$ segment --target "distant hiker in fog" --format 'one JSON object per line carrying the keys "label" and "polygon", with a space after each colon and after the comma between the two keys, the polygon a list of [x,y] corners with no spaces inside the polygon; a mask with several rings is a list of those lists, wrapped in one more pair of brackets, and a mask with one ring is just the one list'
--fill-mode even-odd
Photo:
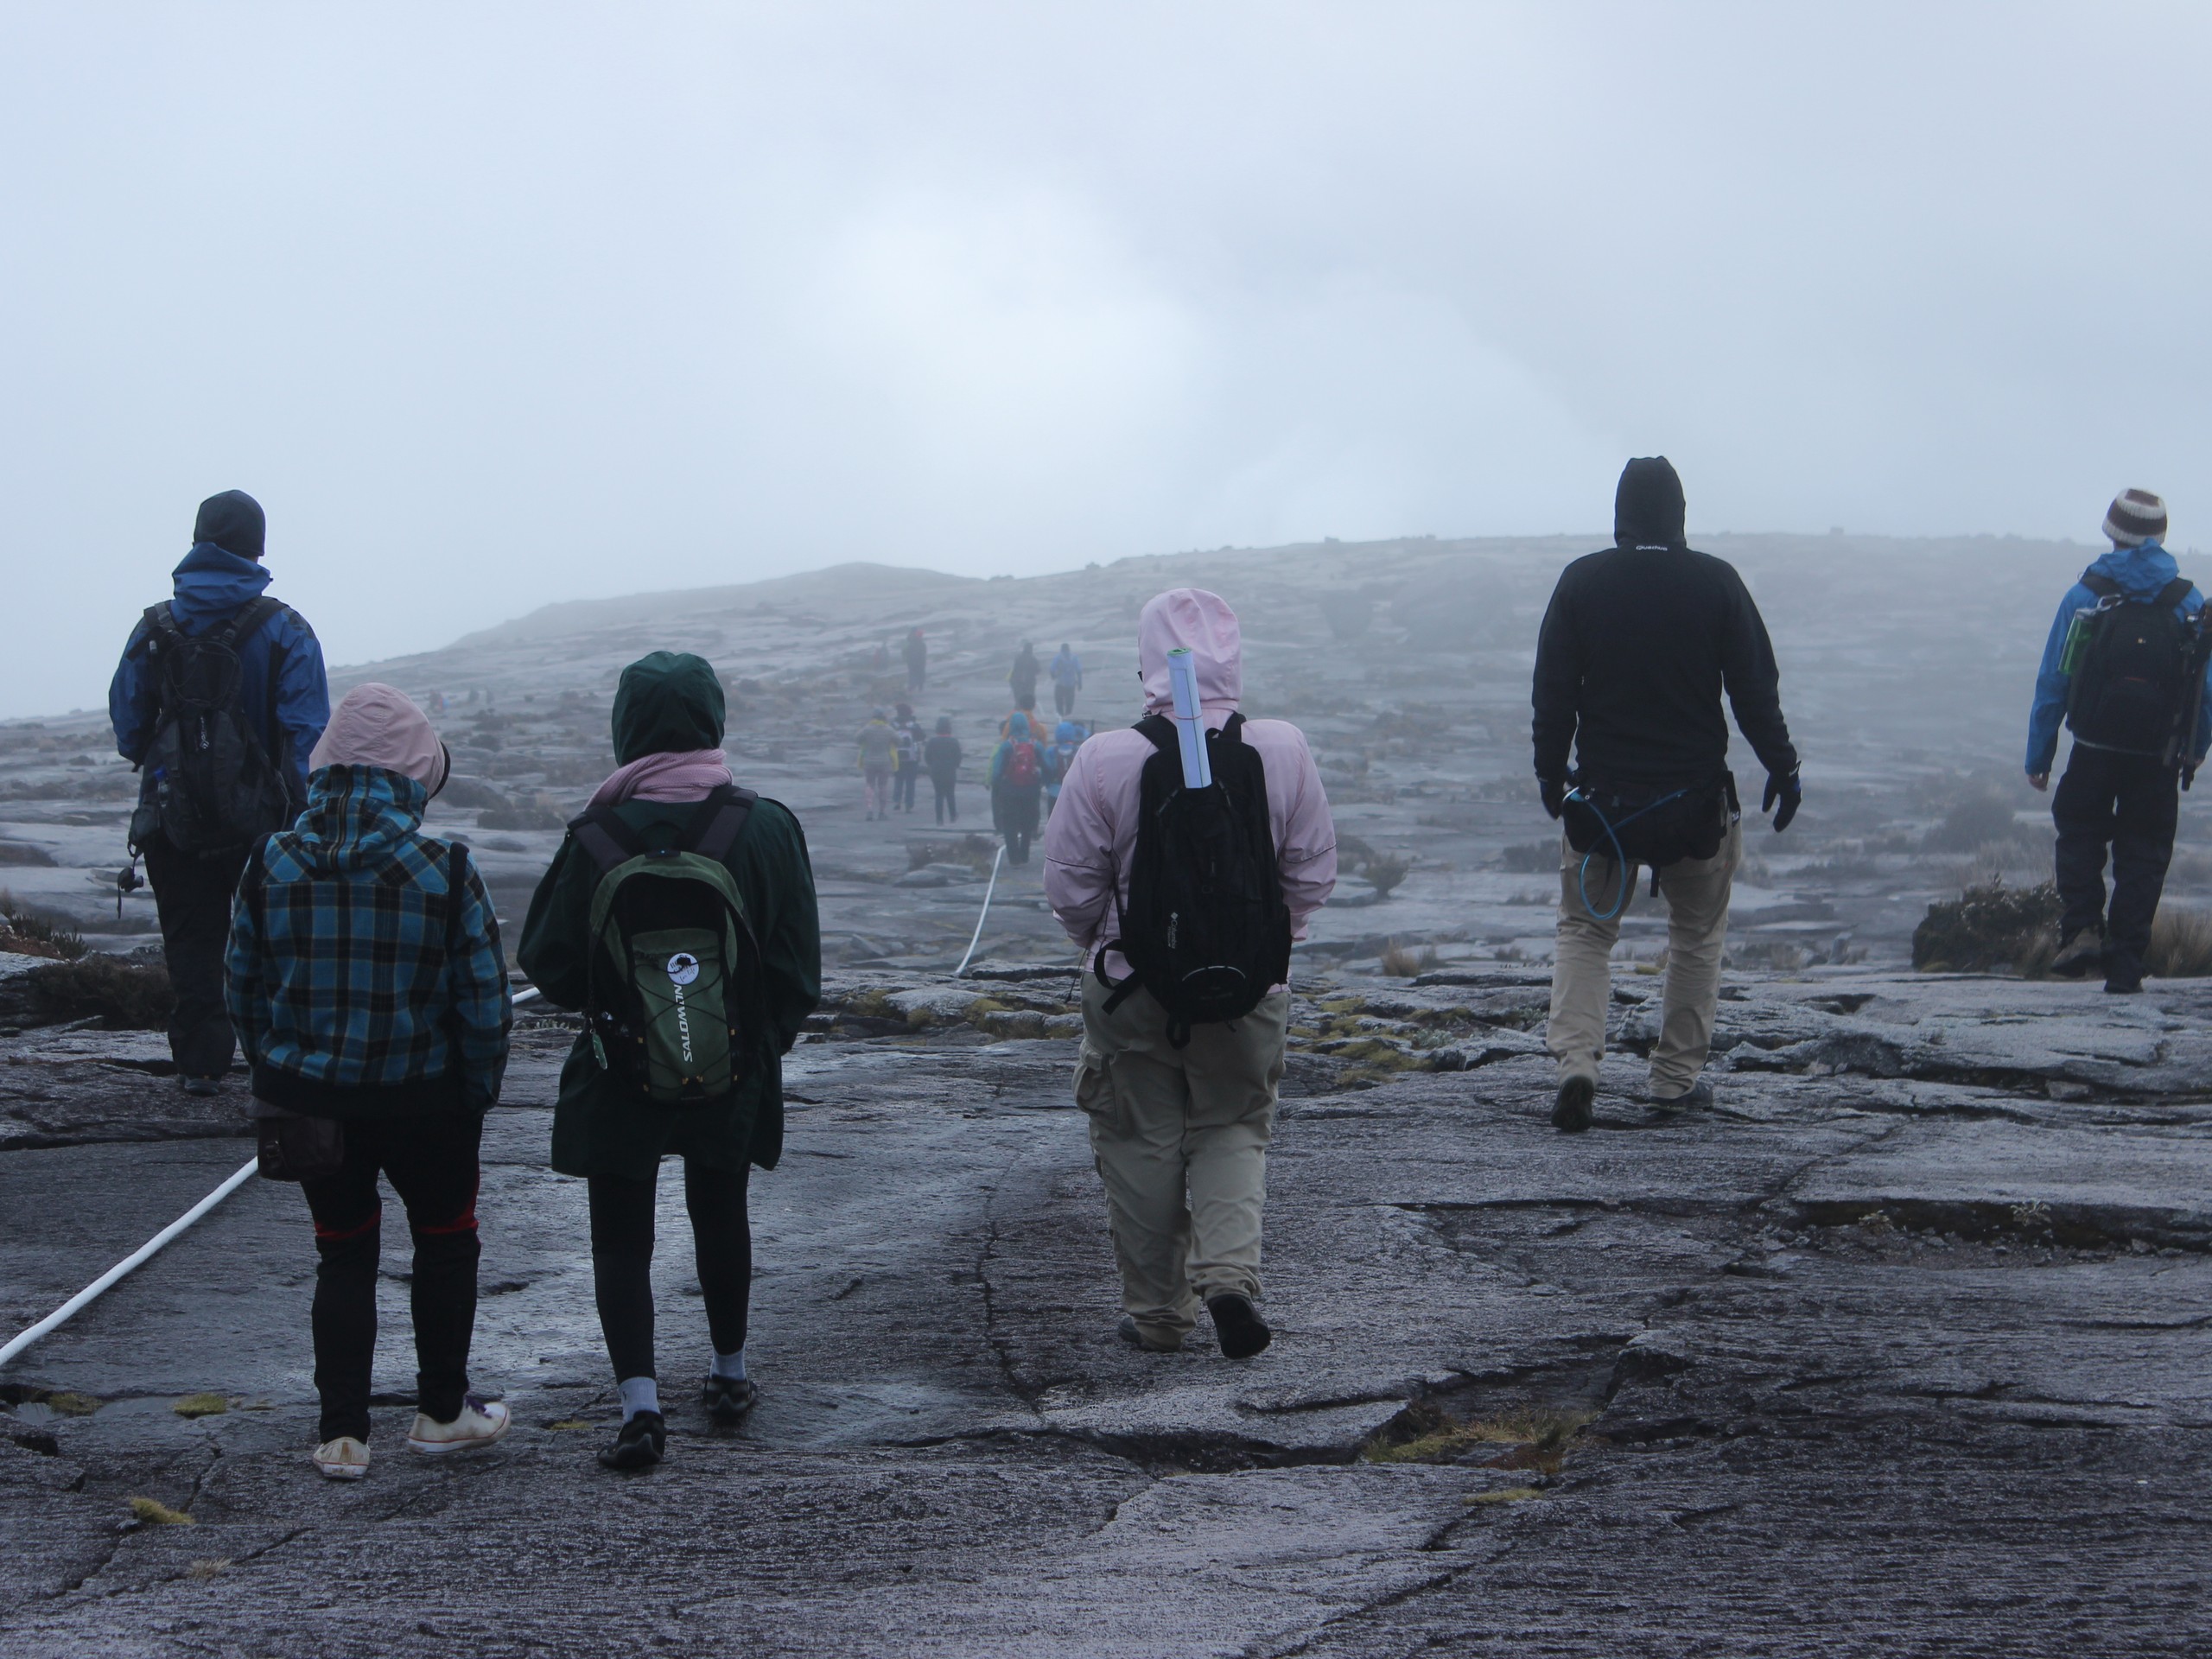
{"label": "distant hiker in fog", "polygon": [[[1272,1332],[1257,1311],[1267,1153],[1284,1065],[1291,944],[1334,887],[1337,840],[1323,787],[1304,735],[1288,722],[1241,716],[1241,634],[1236,616],[1217,594],[1185,588],[1155,596],[1139,619],[1139,656],[1148,715],[1136,728],[1097,733],[1077,749],[1046,836],[1045,891],[1062,926],[1090,958],[1082,995],[1085,1036],[1074,1083],[1104,1189],[1123,1292],[1122,1339],[1153,1352],[1179,1348],[1204,1300],[1225,1357],[1246,1358],[1268,1346]],[[1186,790],[1172,711],[1167,653],[1179,646],[1192,651],[1214,787]]]}
{"label": "distant hiker in fog", "polygon": [[1761,614],[1732,566],[1687,547],[1682,485],[1664,456],[1630,461],[1616,491],[1616,546],[1578,559],[1562,573],[1541,627],[1533,681],[1535,769],[1546,811],[1562,821],[1561,887],[1548,1042],[1560,1071],[1551,1122],[1564,1132],[1590,1125],[1611,999],[1610,957],[1642,868],[1650,868],[1669,909],[1669,943],[1662,1027],[1650,1060],[1650,1097],[1662,1109],[1679,1109],[1711,1102],[1702,1077],[1715,1014],[1733,874],[1741,859],[1740,808],[1728,765],[1724,693],[1768,776],[1761,810],[1774,808],[1774,830],[1786,830],[1802,802],[1797,760],[1778,701],[1778,670]]}
{"label": "distant hiker in fog", "polygon": [[911,629],[903,644],[902,651],[906,673],[906,690],[910,696],[918,696],[925,688],[928,652],[923,630],[918,626]]}
{"label": "distant hiker in fog", "polygon": [[250,848],[260,836],[290,824],[308,799],[308,760],[330,714],[321,646],[304,618],[265,594],[264,514],[251,497],[232,490],[209,498],[199,507],[192,547],[173,573],[173,598],[146,611],[130,635],[110,688],[111,717],[118,752],[140,770],[140,800],[129,827],[133,855],[143,854],[156,905],[175,1005],[168,1021],[168,1043],[181,1088],[195,1095],[213,1095],[233,1061],[234,1037],[224,1005],[224,957],[234,893]]}
{"label": "distant hiker in fog", "polygon": [[531,899],[518,960],[553,1006],[582,1012],[584,1023],[562,1071],[550,1151],[555,1171],[588,1179],[595,1301],[622,1403],[623,1426],[599,1462],[623,1471],[657,1464],[666,1452],[666,1420],[658,1391],[652,1269],[658,1166],[664,1157],[682,1157],[696,1277],[714,1350],[700,1400],[710,1423],[738,1423],[757,1397],[745,1357],[753,1268],[747,1203],[748,1166],[773,1169],[781,1155],[784,1122],[780,1065],[820,996],[819,925],[804,835],[787,808],[735,785],[722,751],[725,696],[711,665],[694,654],[658,652],[629,665],[621,675],[611,716],[617,767],[575,821]]}
{"label": "distant hiker in fog", "polygon": [[952,723],[949,716],[939,716],[935,731],[924,746],[923,759],[933,785],[936,823],[958,822],[955,791],[963,753],[962,746],[952,734]]}
{"label": "distant hiker in fog", "polygon": [[1083,683],[1082,664],[1068,643],[1064,642],[1049,665],[1048,672],[1053,683],[1057,714],[1064,720],[1073,712],[1077,694]]}
{"label": "distant hiker in fog", "polygon": [[1010,864],[1027,864],[1030,845],[1039,827],[1041,792],[1045,779],[1043,746],[1037,741],[1026,714],[1017,710],[1008,717],[1007,734],[994,752],[988,772],[995,827],[1005,841]]}
{"label": "distant hiker in fog", "polygon": [[867,822],[887,818],[890,784],[898,766],[897,736],[883,709],[874,709],[858,734],[858,765],[863,774],[865,816]]}
{"label": "distant hiker in fog", "polygon": [[1039,666],[1030,642],[1026,640],[1021,643],[1008,676],[1014,707],[1027,712],[1033,712],[1036,700],[1036,689],[1039,673]]}
{"label": "distant hiker in fog", "polygon": [[313,751],[307,809],[295,827],[259,842],[240,881],[227,951],[228,1008],[250,1063],[264,1175],[302,1181],[320,1256],[311,1316],[321,1420],[314,1464],[327,1478],[359,1478],[367,1473],[380,1249],[380,1173],[404,1204],[414,1249],[409,1293],[416,1340],[419,1408],[407,1443],[416,1452],[447,1454],[490,1445],[509,1428],[508,1408],[471,1394],[467,1373],[477,1296],[480,1147],[484,1116],[498,1100],[507,1056],[511,1006],[494,907],[466,846],[424,836],[422,815],[448,776],[450,756],[423,714],[394,687],[370,682],[346,694]]}
{"label": "distant hiker in fog", "polygon": [[920,753],[925,736],[910,705],[902,702],[896,705],[893,722],[895,736],[894,771],[892,781],[894,803],[899,810],[912,811],[920,774]]}
{"label": "distant hiker in fog", "polygon": [[[2039,791],[2048,788],[2062,718],[2075,740],[2051,805],[2056,831],[2056,882],[2063,906],[2052,972],[2075,978],[2102,969],[2109,993],[2137,993],[2178,823],[2178,791],[2188,789],[2212,741],[2212,690],[2205,601],[2162,544],[2169,524],[2164,502],[2149,492],[2129,489],[2113,499],[2102,527],[2113,550],[2092,563],[2063,600],[2046,642],[2031,708],[2026,767],[2030,783]],[[2113,880],[2107,917],[2104,872],[2108,848]]]}
{"label": "distant hiker in fog", "polygon": [[1048,819],[1058,801],[1076,752],[1088,734],[1084,727],[1069,719],[1063,719],[1058,724],[1045,754],[1044,811]]}

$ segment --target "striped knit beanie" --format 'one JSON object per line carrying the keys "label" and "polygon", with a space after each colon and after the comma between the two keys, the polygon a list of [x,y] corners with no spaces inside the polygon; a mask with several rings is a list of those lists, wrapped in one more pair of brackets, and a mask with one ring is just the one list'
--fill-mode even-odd
{"label": "striped knit beanie", "polygon": [[2166,505],[2159,496],[2140,489],[2126,489],[2114,499],[2102,524],[2103,533],[2119,548],[2130,548],[2154,541],[2162,542],[2169,526]]}

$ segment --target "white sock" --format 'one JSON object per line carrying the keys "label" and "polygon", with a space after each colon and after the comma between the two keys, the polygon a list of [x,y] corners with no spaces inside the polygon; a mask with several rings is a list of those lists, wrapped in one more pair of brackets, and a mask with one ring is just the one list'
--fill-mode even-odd
{"label": "white sock", "polygon": [[660,1413],[656,1378],[648,1376],[623,1379],[618,1382],[618,1389],[622,1401],[625,1423],[641,1412]]}
{"label": "white sock", "polygon": [[714,1378],[734,1381],[746,1381],[747,1372],[744,1351],[741,1348],[734,1353],[728,1354],[716,1353],[709,1374]]}

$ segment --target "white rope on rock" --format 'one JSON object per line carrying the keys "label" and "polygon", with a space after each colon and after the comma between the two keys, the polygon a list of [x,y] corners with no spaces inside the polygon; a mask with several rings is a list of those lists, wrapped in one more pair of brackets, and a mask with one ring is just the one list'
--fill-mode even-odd
{"label": "white rope on rock", "polygon": [[952,976],[958,977],[964,974],[979,941],[1006,849],[1002,842],[995,852],[988,882],[970,942]]}

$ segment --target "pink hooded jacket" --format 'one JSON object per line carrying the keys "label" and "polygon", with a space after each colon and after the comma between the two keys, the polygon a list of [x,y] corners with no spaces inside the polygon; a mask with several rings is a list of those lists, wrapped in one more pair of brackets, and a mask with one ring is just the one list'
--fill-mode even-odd
{"label": "pink hooded jacket", "polygon": [[[1115,883],[1125,905],[1135,839],[1142,766],[1156,752],[1150,741],[1133,728],[1102,731],[1077,748],[1044,836],[1046,894],[1062,928],[1092,959],[1116,928]],[[1333,823],[1319,773],[1302,732],[1287,721],[1258,719],[1243,726],[1242,737],[1262,757],[1284,898],[1291,913],[1294,938],[1304,938],[1307,920],[1334,889],[1337,860]],[[1139,622],[1140,664],[1149,714],[1172,712],[1166,655],[1173,648],[1192,649],[1208,729],[1217,730],[1241,700],[1241,633],[1236,617],[1223,600],[1205,589],[1179,588],[1159,594],[1146,606]],[[1119,952],[1109,952],[1105,970],[1117,979],[1131,971]]]}

